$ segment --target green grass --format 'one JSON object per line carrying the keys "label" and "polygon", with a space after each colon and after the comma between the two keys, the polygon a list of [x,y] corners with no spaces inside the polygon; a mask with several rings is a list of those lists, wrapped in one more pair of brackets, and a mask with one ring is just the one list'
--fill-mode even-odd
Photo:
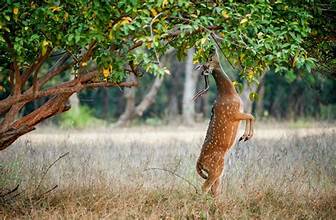
{"label": "green grass", "polygon": [[103,124],[104,122],[94,117],[92,112],[88,107],[84,106],[81,106],[77,109],[71,109],[63,114],[59,116],[59,123],[61,128],[84,128],[98,126]]}

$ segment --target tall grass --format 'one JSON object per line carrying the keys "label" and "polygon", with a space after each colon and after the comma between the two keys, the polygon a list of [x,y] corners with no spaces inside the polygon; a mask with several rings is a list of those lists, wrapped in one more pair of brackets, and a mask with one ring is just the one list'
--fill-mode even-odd
{"label": "tall grass", "polygon": [[[236,144],[225,157],[225,169],[223,177],[222,193],[219,199],[214,200],[206,195],[196,193],[193,185],[199,189],[203,181],[195,172],[195,165],[205,133],[203,129],[164,128],[160,131],[148,128],[144,129],[107,130],[85,131],[81,133],[56,131],[32,134],[21,139],[10,148],[0,153],[1,169],[0,185],[2,194],[20,184],[19,190],[14,193],[0,198],[0,215],[4,218],[31,218],[35,219],[66,218],[148,219],[189,217],[193,219],[214,218],[232,219],[243,218],[281,219],[285,218],[296,219],[333,219],[336,215],[336,133],[334,129],[268,130],[259,129],[255,138],[248,142]],[[69,152],[68,156],[61,159],[49,170],[40,187],[36,190],[37,185],[41,182],[42,175],[53,161],[65,152]],[[56,185],[59,186],[50,192],[43,194]],[[166,169],[176,174],[174,175],[160,169]],[[18,192],[22,193],[12,198]]]}

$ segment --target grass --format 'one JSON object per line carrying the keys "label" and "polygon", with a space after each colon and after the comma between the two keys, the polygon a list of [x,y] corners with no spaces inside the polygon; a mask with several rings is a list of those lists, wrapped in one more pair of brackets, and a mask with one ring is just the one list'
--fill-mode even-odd
{"label": "grass", "polygon": [[[20,184],[19,190],[9,195],[0,197],[0,216],[4,219],[65,219],[178,219],[182,218],[195,219],[334,219],[336,215],[336,129],[332,127],[296,129],[270,128],[259,127],[253,140],[235,145],[225,158],[225,169],[223,177],[222,193],[219,199],[215,200],[208,196],[196,193],[193,185],[199,189],[203,180],[196,175],[194,166],[204,137],[205,127],[201,126],[193,129],[178,127],[115,129],[104,128],[92,130],[77,131],[48,129],[23,137],[11,147],[0,153],[0,195]],[[49,169],[40,187],[36,189],[49,165],[65,152],[70,153]],[[151,168],[167,169],[177,175],[165,171]],[[190,184],[176,175],[181,176],[191,182]],[[49,192],[56,184],[58,187]]]}

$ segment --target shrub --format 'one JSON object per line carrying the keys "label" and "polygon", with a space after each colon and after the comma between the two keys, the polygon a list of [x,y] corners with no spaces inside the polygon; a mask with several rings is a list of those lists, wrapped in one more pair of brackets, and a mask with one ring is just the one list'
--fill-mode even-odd
{"label": "shrub", "polygon": [[104,122],[94,117],[92,111],[89,107],[85,106],[80,106],[80,107],[72,109],[65,113],[60,116],[60,126],[63,128],[82,128],[89,127],[93,125],[100,125]]}

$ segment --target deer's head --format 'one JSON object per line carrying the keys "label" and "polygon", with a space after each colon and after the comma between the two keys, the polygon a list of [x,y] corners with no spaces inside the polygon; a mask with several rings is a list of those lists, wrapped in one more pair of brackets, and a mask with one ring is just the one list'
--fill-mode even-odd
{"label": "deer's head", "polygon": [[209,73],[212,73],[213,69],[217,68],[221,68],[220,67],[219,59],[216,53],[209,59],[209,61],[204,65],[206,65],[206,69],[207,68]]}
{"label": "deer's head", "polygon": [[196,68],[194,69],[200,70],[202,76],[204,76],[205,86],[205,88],[197,93],[196,94],[193,98],[193,100],[195,100],[207,92],[209,88],[209,84],[208,77],[213,71],[216,68],[220,67],[219,61],[217,56],[215,53],[209,60],[206,64],[196,66]]}

